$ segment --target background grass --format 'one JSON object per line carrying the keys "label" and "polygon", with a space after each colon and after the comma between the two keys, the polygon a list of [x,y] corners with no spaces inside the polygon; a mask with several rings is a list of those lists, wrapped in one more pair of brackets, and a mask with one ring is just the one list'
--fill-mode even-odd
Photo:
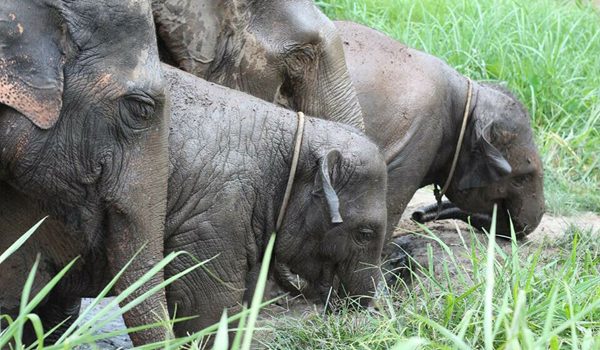
{"label": "background grass", "polygon": [[503,81],[524,102],[531,114],[538,145],[542,154],[545,171],[547,210],[552,213],[571,214],[575,211],[600,211],[600,15],[581,1],[535,0],[326,0],[317,2],[330,18],[355,21],[380,30],[408,45],[440,57],[462,73],[478,80]]}

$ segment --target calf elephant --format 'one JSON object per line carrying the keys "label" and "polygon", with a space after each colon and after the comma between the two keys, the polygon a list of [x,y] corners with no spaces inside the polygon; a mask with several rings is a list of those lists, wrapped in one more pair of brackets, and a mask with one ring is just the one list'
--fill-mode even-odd
{"label": "calf elephant", "polygon": [[[509,212],[518,237],[528,235],[538,226],[544,211],[543,172],[540,158],[534,141],[529,117],[523,105],[507,90],[496,85],[472,82],[472,103],[468,104],[469,81],[441,60],[408,47],[370,28],[350,22],[335,22],[344,43],[349,71],[364,113],[366,132],[380,147],[385,157],[388,169],[388,238],[392,232],[407,204],[418,188],[432,184],[442,186],[449,180],[446,196],[461,210],[448,203],[444,204],[443,217],[467,218],[467,214],[476,214],[477,224],[489,228],[491,214],[494,202],[499,205],[498,232],[509,236]],[[450,171],[467,105],[468,105],[466,130],[454,175],[450,178]],[[436,206],[420,214],[430,218],[435,217]]]}
{"label": "calf elephant", "polygon": [[[175,326],[177,335],[216,323],[225,307],[236,309],[252,293],[268,237],[274,232],[290,171],[297,127],[296,114],[245,94],[212,84],[175,69],[164,69],[171,88],[173,110],[170,152],[171,161],[165,243],[165,250],[187,250],[202,260],[219,254],[208,266],[218,279],[201,270],[191,273],[167,288],[167,297],[171,310],[176,304],[179,316],[200,315],[200,317]],[[296,175],[287,211],[277,237],[273,259],[308,281],[325,301],[335,276],[340,282],[339,290],[350,296],[368,296],[373,293],[379,274],[378,265],[386,229],[385,193],[386,189],[386,167],[378,148],[364,136],[346,125],[309,117],[305,125]],[[193,262],[184,259],[165,270],[168,276]],[[370,298],[362,298],[361,303],[366,304]]]}
{"label": "calf elephant", "polygon": [[231,0],[153,0],[153,9],[159,37],[162,43],[164,56],[184,70],[210,81],[252,94],[267,101],[273,102],[290,109],[363,128],[362,114],[346,68],[342,44],[331,21],[323,15],[311,0],[279,0],[267,1]]}
{"label": "calf elephant", "polygon": [[[63,265],[77,255],[92,256],[104,247],[111,252],[107,264],[107,273],[114,274],[146,243],[145,248],[116,285],[116,291],[123,290],[163,256],[162,238],[166,208],[168,112],[150,4],[136,0],[69,1],[51,0],[2,0],[0,10],[0,251],[4,251],[19,235],[47,214],[52,218],[47,228],[57,234],[31,240],[27,246],[0,266],[0,309],[12,316],[18,311],[21,291],[37,253],[41,253],[40,268],[31,291],[36,294]],[[159,310],[166,302],[163,290],[124,315],[127,325],[132,327],[153,321],[152,311]],[[47,328],[53,326],[53,320],[45,318],[43,308],[69,314],[75,302],[66,294],[38,310]],[[164,339],[163,331],[145,331],[132,335],[135,344]],[[73,279],[93,279],[93,271],[87,271],[79,264],[73,271]],[[161,281],[160,275],[141,290],[138,295]]]}

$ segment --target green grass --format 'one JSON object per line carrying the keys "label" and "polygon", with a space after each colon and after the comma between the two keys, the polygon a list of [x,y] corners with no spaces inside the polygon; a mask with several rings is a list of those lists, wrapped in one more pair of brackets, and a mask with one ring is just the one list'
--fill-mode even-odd
{"label": "green grass", "polygon": [[[208,337],[214,337],[213,350],[249,350],[256,328],[255,324],[260,310],[271,302],[262,302],[268,274],[268,268],[275,242],[275,236],[273,233],[267,245],[254,296],[249,308],[244,307],[238,314],[228,317],[227,310],[223,310],[223,315],[219,323],[184,337],[176,338],[172,335],[173,324],[184,319],[169,320],[165,309],[162,315],[157,314],[155,323],[134,328],[120,329],[102,334],[102,329],[109,323],[121,317],[126,312],[171,283],[192,271],[203,266],[210,260],[202,261],[167,279],[143,294],[125,303],[124,301],[180,255],[189,254],[185,252],[174,252],[169,254],[125,290],[106,305],[98,309],[96,307],[107,295],[135,257],[118,273],[98,295],[89,306],[82,310],[78,316],[59,337],[54,335],[57,328],[44,329],[41,319],[36,315],[35,310],[45,299],[79,259],[75,259],[68,264],[34,295],[32,295],[33,285],[38,268],[39,255],[32,267],[23,288],[18,315],[13,317],[0,313],[0,320],[4,328],[0,327],[0,349],[64,349],[75,349],[83,345],[92,345],[99,341],[150,328],[164,328],[167,335],[163,341],[144,345],[138,349],[184,349],[194,350],[205,349]],[[5,251],[0,252],[0,265],[26,243],[45,219],[43,219],[25,233]],[[27,325],[33,329],[37,340],[32,344],[24,344],[23,337]],[[53,337],[58,339],[51,345],[43,345],[45,339]],[[229,332],[234,335],[233,343],[229,344]],[[237,328],[231,328],[232,322],[237,322]]]}
{"label": "green grass", "polygon": [[327,0],[318,2],[330,18],[355,21],[380,30],[408,45],[440,57],[462,73],[475,79],[505,82],[528,107],[545,168],[547,205],[549,212],[567,214],[584,210],[600,212],[600,58],[600,14],[574,1],[540,0]]}
{"label": "green grass", "polygon": [[442,253],[435,253],[436,259],[443,255],[442,263],[434,261],[434,253],[431,249],[427,266],[415,268],[412,285],[389,290],[388,294],[375,299],[376,309],[359,312],[344,310],[334,315],[311,315],[299,318],[273,320],[274,331],[264,345],[271,349],[426,349],[600,349],[600,250],[598,244],[598,233],[572,228],[562,240],[542,244],[539,248],[519,245],[514,239],[503,250],[495,241],[491,231],[489,244],[481,243],[482,234],[470,232],[464,233],[463,252],[468,255],[466,264],[456,253],[458,248],[446,246],[430,229],[422,228],[432,242],[440,244]]}

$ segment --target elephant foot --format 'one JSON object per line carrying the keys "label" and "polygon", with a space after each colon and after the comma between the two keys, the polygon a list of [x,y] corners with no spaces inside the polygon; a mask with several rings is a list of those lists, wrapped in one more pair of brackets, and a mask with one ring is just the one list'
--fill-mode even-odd
{"label": "elephant foot", "polygon": [[411,261],[410,256],[415,247],[413,241],[410,236],[400,236],[392,239],[384,248],[381,268],[387,288],[397,289],[401,280],[406,284],[411,284]]}

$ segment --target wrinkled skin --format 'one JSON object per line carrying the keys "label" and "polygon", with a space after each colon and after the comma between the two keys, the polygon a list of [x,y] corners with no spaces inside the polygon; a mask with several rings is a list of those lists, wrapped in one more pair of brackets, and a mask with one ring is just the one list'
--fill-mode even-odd
{"label": "wrinkled skin", "polygon": [[346,68],[342,44],[331,21],[323,15],[311,0],[153,0],[153,8],[162,50],[166,59],[186,71],[210,81],[242,91],[293,110],[354,126],[363,130],[362,114]]}
{"label": "wrinkled skin", "polygon": [[[65,294],[43,302],[37,310],[47,330],[61,318],[52,315],[71,315],[78,301],[69,299],[71,290],[77,295],[94,295],[104,286],[87,283],[94,279],[105,279],[116,272],[146,243],[145,248],[116,285],[115,292],[123,290],[163,256],[162,242],[166,204],[167,176],[167,109],[150,3],[136,0],[70,1],[62,0],[3,0],[0,10],[0,252],[4,250],[29,228],[47,214],[51,217],[23,248],[0,266],[0,308],[13,316],[18,309],[21,290],[37,254],[40,253],[40,266],[33,285],[32,295],[41,289],[65,264],[78,255],[82,257],[62,283]],[[125,321],[130,328],[154,321],[152,311],[159,310],[166,302],[163,290],[125,314]],[[135,344],[164,339],[164,330],[137,332],[131,336]],[[105,264],[104,275],[100,275],[102,265],[95,268],[88,264],[107,250],[111,252]],[[160,274],[139,291],[144,291],[164,279]]]}
{"label": "wrinkled skin", "polygon": [[[378,144],[384,154],[388,168],[388,237],[390,237],[410,199],[418,188],[432,184],[443,186],[447,179],[456,148],[467,97],[467,79],[439,59],[407,47],[372,29],[349,22],[335,22],[344,43],[349,71],[363,110],[367,134]],[[466,219],[470,214],[476,214],[476,221],[480,227],[489,228],[493,204],[498,204],[498,234],[510,235],[508,213],[512,219],[517,235],[522,237],[532,232],[538,225],[544,212],[543,171],[538,151],[534,142],[528,114],[522,104],[509,92],[497,86],[474,82],[468,123],[457,167],[446,195],[454,205],[446,203],[441,217]],[[430,208],[418,214],[431,220],[437,212],[437,208]]]}
{"label": "wrinkled skin", "polygon": [[[178,335],[205,327],[218,321],[225,307],[232,315],[243,301],[250,300],[266,245],[275,226],[288,179],[297,124],[296,114],[245,94],[212,84],[175,69],[163,69],[170,85],[173,106],[172,129],[170,137],[170,173],[165,251],[187,250],[201,260],[216,256],[207,266],[215,278],[200,268],[167,288],[167,297],[171,311],[177,305],[177,316],[197,315],[201,317],[174,326]],[[313,118],[307,118],[296,177],[283,224],[277,235],[273,259],[310,283],[324,300],[336,276],[347,296],[371,296],[378,279],[378,265],[386,229],[385,191],[387,182],[385,164],[376,146],[349,126]],[[183,257],[165,270],[169,276],[193,264],[193,259]],[[360,303],[366,304],[369,298],[361,298]]]}

